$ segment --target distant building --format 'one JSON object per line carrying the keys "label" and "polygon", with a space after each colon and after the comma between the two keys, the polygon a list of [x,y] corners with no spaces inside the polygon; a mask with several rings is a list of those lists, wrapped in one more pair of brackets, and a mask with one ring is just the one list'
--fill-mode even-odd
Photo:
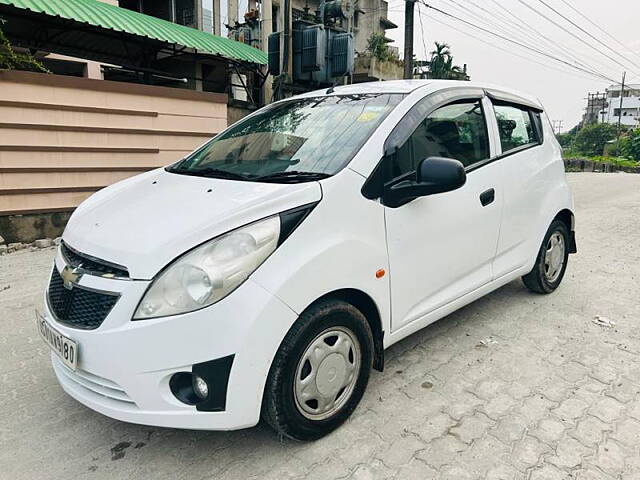
{"label": "distant building", "polygon": [[623,125],[637,127],[640,123],[640,84],[630,84],[625,86],[622,96],[622,109],[620,103],[621,89],[621,85],[612,85],[607,89],[606,106],[604,112],[604,122],[613,124],[617,124],[620,118]]}
{"label": "distant building", "polygon": [[587,99],[587,105],[581,123],[582,126],[591,124],[604,122],[606,117],[606,109],[608,104],[607,99],[607,93],[595,92],[597,93],[589,93]]}

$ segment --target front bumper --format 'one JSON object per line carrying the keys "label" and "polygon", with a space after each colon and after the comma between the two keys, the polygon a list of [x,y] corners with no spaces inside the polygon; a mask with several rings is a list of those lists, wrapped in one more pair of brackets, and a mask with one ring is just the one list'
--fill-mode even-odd
{"label": "front bumper", "polygon": [[[250,279],[222,301],[196,312],[159,319],[132,321],[133,312],[150,282],[110,279],[85,275],[78,284],[91,289],[120,293],[120,299],[101,325],[95,330],[75,329],[58,322],[45,301],[45,316],[54,327],[79,344],[78,371],[72,372],[52,353],[53,368],[61,385],[67,393],[88,407],[113,418],[139,424],[192,429],[229,430],[253,426],[258,423],[264,386],[272,360],[284,336],[298,316],[281,301]],[[192,365],[234,355],[228,382],[224,411],[206,412],[181,402],[170,392],[169,381],[174,373],[183,371],[192,372]],[[60,272],[66,263],[59,252],[55,261]]]}

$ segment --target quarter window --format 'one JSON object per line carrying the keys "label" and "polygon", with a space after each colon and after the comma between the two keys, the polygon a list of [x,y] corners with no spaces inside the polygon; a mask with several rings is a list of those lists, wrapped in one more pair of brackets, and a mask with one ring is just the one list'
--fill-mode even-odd
{"label": "quarter window", "polygon": [[509,105],[494,105],[502,149],[503,153],[525,145],[541,143],[535,128],[530,110],[526,108]]}
{"label": "quarter window", "polygon": [[398,149],[395,160],[392,164],[391,178],[395,178],[415,171],[420,161],[432,156],[446,157],[456,159],[468,166],[489,158],[489,145],[485,119],[480,100],[457,102],[444,106],[434,111],[423,120],[405,143]]}

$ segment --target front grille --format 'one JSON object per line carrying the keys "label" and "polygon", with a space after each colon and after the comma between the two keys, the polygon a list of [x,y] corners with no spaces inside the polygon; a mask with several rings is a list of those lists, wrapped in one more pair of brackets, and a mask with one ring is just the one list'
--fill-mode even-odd
{"label": "front grille", "polygon": [[49,306],[59,322],[74,328],[87,329],[94,329],[99,327],[116,303],[119,297],[117,294],[93,291],[76,285],[71,289],[65,288],[63,280],[56,267],[54,267],[50,281],[48,293]]}
{"label": "front grille", "polygon": [[68,264],[74,267],[80,267],[87,272],[95,274],[99,276],[110,276],[124,278],[129,278],[129,273],[125,267],[115,265],[105,261],[88,256],[77,251],[67,245],[63,242],[61,245],[61,251]]}

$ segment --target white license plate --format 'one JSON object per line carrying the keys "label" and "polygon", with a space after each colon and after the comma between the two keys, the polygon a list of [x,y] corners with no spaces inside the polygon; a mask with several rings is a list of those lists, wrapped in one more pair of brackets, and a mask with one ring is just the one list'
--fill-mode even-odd
{"label": "white license plate", "polygon": [[77,343],[60,333],[50,325],[40,313],[36,312],[36,320],[37,328],[42,338],[53,351],[58,355],[65,365],[75,371],[77,366],[78,351],[78,347]]}

